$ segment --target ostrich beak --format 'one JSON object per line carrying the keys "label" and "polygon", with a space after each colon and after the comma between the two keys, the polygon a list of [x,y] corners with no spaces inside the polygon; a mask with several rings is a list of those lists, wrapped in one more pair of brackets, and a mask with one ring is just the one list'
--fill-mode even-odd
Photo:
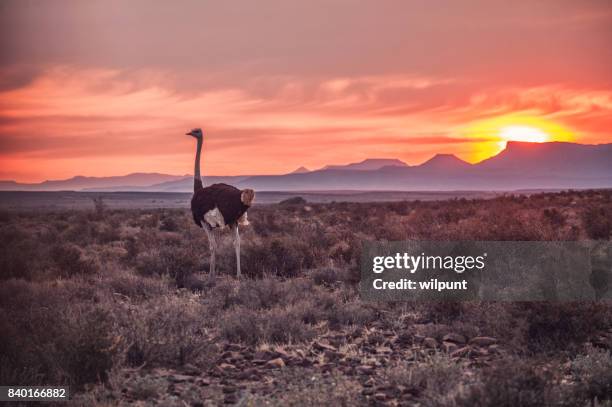
{"label": "ostrich beak", "polygon": [[192,132],[187,132],[189,133],[185,133],[185,135],[193,135]]}

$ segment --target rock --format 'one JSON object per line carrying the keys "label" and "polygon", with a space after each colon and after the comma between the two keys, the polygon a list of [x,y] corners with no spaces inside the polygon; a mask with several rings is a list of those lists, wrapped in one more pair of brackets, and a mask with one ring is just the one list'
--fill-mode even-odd
{"label": "rock", "polygon": [[273,359],[277,357],[276,353],[269,350],[260,350],[254,353],[254,359],[266,360],[267,361]]}
{"label": "rock", "polygon": [[459,334],[453,333],[448,333],[443,337],[443,341],[447,342],[451,342],[457,344],[465,344],[466,340],[465,336]]}
{"label": "rock", "polygon": [[233,370],[236,368],[235,365],[226,363],[222,363],[218,365],[218,368],[222,371],[226,371]]}
{"label": "rock", "polygon": [[479,336],[481,337],[475,337],[470,340],[469,344],[472,345],[482,347],[489,346],[497,343],[497,341],[495,338],[483,336]]}
{"label": "rock", "polygon": [[318,341],[315,341],[312,346],[316,349],[320,351],[326,351],[324,350],[332,351],[336,352],[336,348],[328,344],[322,343]]}
{"label": "rock", "polygon": [[436,339],[429,337],[428,337],[423,340],[423,346],[425,346],[425,348],[431,349],[435,349],[438,345]]}
{"label": "rock", "polygon": [[372,375],[374,372],[374,367],[367,365],[361,365],[357,367],[357,372],[364,375]]}
{"label": "rock", "polygon": [[442,345],[443,350],[447,353],[452,353],[458,349],[458,345],[452,342],[448,342],[444,341]]}
{"label": "rock", "polygon": [[344,355],[342,353],[333,351],[326,350],[323,354],[329,360],[336,360],[342,358]]}
{"label": "rock", "polygon": [[456,350],[449,355],[452,357],[464,357],[469,354],[469,353],[471,349],[469,346],[466,346]]}
{"label": "rock", "polygon": [[387,395],[384,393],[375,393],[373,397],[377,400],[382,401],[386,400],[387,399]]}
{"label": "rock", "polygon": [[205,378],[199,378],[196,380],[196,384],[204,387],[207,386],[211,385],[210,380],[209,380]]}
{"label": "rock", "polygon": [[182,370],[185,374],[194,376],[198,376],[201,372],[200,369],[193,365],[189,364],[185,364],[182,368]]}
{"label": "rock", "polygon": [[490,353],[496,354],[500,354],[501,353],[500,350],[499,345],[495,345],[490,345],[488,349]]}
{"label": "rock", "polygon": [[275,350],[276,354],[276,357],[280,357],[281,358],[285,361],[287,361],[293,357],[288,353],[285,351],[281,349],[277,349]]}
{"label": "rock", "polygon": [[224,350],[227,351],[234,351],[238,352],[242,350],[243,348],[243,346],[238,344],[233,344],[229,343],[224,346]]}
{"label": "rock", "polygon": [[376,348],[376,353],[383,354],[388,354],[392,353],[392,349],[390,347],[382,346]]}
{"label": "rock", "polygon": [[229,385],[222,387],[222,392],[225,394],[231,393],[235,393],[238,390],[236,386]]}
{"label": "rock", "polygon": [[374,389],[372,388],[364,388],[361,393],[365,396],[369,396],[374,394]]}
{"label": "rock", "polygon": [[237,394],[235,393],[229,393],[231,394],[226,394],[224,400],[224,404],[236,404],[238,401],[239,400]]}
{"label": "rock", "polygon": [[175,383],[181,383],[190,381],[194,380],[194,377],[190,375],[176,374],[172,374],[174,375],[169,375],[167,378],[168,381]]}
{"label": "rock", "polygon": [[281,368],[285,367],[285,363],[282,358],[278,358],[270,360],[264,365],[268,368]]}
{"label": "rock", "polygon": [[426,338],[422,335],[416,334],[412,337],[413,342],[418,344],[419,343],[420,343]]}
{"label": "rock", "polygon": [[484,348],[473,348],[470,353],[470,357],[472,358],[476,358],[481,357],[488,356],[489,352]]}

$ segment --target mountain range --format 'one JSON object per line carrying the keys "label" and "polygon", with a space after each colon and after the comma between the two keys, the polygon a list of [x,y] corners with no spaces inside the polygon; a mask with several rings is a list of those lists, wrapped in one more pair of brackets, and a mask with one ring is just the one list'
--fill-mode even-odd
{"label": "mountain range", "polygon": [[[261,191],[315,191],[338,190],[371,190],[422,191],[548,189],[612,188],[612,144],[591,145],[562,142],[536,143],[518,142],[508,142],[506,148],[497,155],[475,164],[468,163],[451,154],[438,154],[420,165],[411,166],[398,159],[370,159],[345,165],[329,165],[317,170],[310,171],[303,167],[285,175],[204,176],[204,185],[220,182],[228,183],[241,188],[251,188]],[[50,181],[34,184],[24,184],[11,181],[0,181],[0,190],[37,190],[42,191],[65,190],[104,191],[187,192],[193,188],[192,177],[153,173],[136,173],[124,176],[104,177],[88,177],[78,176],[64,180]]]}

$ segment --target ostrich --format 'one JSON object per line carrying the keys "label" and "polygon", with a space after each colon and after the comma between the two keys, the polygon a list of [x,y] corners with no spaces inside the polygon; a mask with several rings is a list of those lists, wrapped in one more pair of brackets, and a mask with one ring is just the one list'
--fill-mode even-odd
{"label": "ostrich", "polygon": [[227,225],[231,229],[236,256],[237,276],[241,277],[240,254],[240,244],[239,225],[248,225],[247,211],[254,201],[255,192],[251,189],[240,190],[232,186],[222,183],[214,184],[204,188],[202,182],[200,174],[200,160],[203,138],[202,129],[196,128],[185,134],[197,139],[197,147],[195,159],[194,180],[194,192],[191,202],[191,206],[194,222],[206,232],[211,253],[210,264],[210,275],[215,276],[215,260],[217,244],[213,230],[217,228],[224,229]]}

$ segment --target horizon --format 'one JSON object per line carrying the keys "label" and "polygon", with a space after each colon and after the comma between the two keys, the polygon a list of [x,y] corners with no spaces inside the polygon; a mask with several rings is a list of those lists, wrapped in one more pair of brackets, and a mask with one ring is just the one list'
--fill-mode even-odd
{"label": "horizon", "polygon": [[194,141],[183,133],[196,126],[205,129],[202,175],[284,175],[302,166],[314,171],[328,165],[345,165],[373,157],[390,157],[416,166],[438,153],[451,154],[472,164],[500,153],[506,141],[568,141],[583,144],[612,143],[612,58],[608,40],[612,35],[612,11],[606,1],[572,2],[546,1],[516,5],[480,0],[467,4],[423,4],[413,1],[355,5],[341,0],[300,4],[272,1],[260,4],[225,4],[191,1],[175,3],[136,1],[128,8],[120,1],[75,2],[67,0],[50,3],[8,0],[0,9],[0,161],[0,179],[26,183],[66,179],[74,176],[105,177],[134,173],[184,174],[193,172]]}
{"label": "horizon", "polygon": [[[507,149],[507,145],[503,149],[492,156],[484,158],[477,162],[471,163],[462,159],[453,153],[436,153],[423,161],[418,163],[410,163],[394,157],[369,157],[353,162],[327,164],[319,168],[308,168],[305,166],[299,166],[288,172],[275,174],[263,174],[247,173],[231,175],[223,174],[203,174],[201,178],[210,177],[239,176],[279,176],[293,174],[302,169],[307,170],[299,173],[310,173],[314,172],[340,168],[352,165],[364,163],[370,161],[399,161],[401,164],[411,168],[419,167],[431,161],[437,157],[453,157],[461,161],[470,165],[477,165],[500,154]],[[56,179],[46,179],[36,182],[25,182],[9,179],[0,179],[0,182],[15,182],[19,184],[36,184],[46,182],[51,182],[64,181],[80,177],[85,178],[111,178],[115,177],[119,178],[134,175],[162,175],[187,178],[194,176],[193,173],[177,174],[165,173],[157,171],[137,171],[133,172],[120,174],[112,174],[101,176],[94,176],[83,174],[75,174],[66,178]],[[508,141],[507,144],[535,145],[558,144],[568,144],[586,146],[598,146],[612,144],[610,143],[587,144],[562,141],[534,142],[524,141]],[[389,164],[389,166],[394,166],[394,164]]]}

